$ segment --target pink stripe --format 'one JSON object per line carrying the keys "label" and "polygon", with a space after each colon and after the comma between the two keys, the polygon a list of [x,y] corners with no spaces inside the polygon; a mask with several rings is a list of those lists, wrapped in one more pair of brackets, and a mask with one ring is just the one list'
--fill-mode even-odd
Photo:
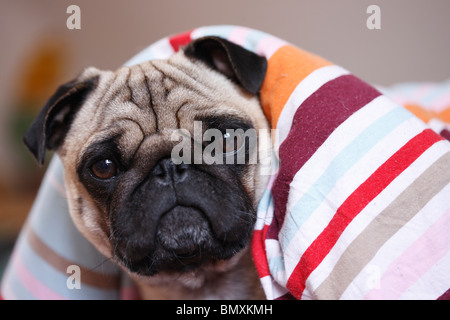
{"label": "pink stripe", "polygon": [[414,92],[409,99],[410,101],[414,102],[419,101],[426,95],[431,91],[436,89],[434,85],[429,83],[426,83],[419,86],[414,91]]}
{"label": "pink stripe", "polygon": [[15,269],[15,263],[18,259],[19,253],[19,245],[23,240],[24,232],[22,231],[20,236],[17,241],[16,245],[14,245],[13,249],[10,256],[7,268],[4,272],[3,277],[1,280],[2,287],[1,288],[4,299],[13,300],[19,300],[14,292],[13,287],[12,289],[10,278],[12,277],[7,273],[17,273]]}
{"label": "pink stripe", "polygon": [[267,58],[265,59],[270,59],[273,54],[281,47],[287,44],[288,43],[284,41],[275,37],[269,36],[267,37],[262,39],[259,43],[255,51],[255,53],[256,53],[265,57]]}
{"label": "pink stripe", "polygon": [[397,299],[425,273],[441,259],[450,249],[450,234],[448,230],[450,223],[450,209],[442,216],[417,240],[399,257],[391,264],[382,277],[380,285],[380,289],[373,289],[366,294],[365,299]]}
{"label": "pink stripe", "polygon": [[265,190],[271,190],[275,180],[276,180],[277,174],[277,172],[273,173],[272,173],[267,183]]}
{"label": "pink stripe", "polygon": [[433,111],[437,112],[441,112],[445,110],[450,108],[450,91],[439,98],[438,100],[434,102],[432,107]]}
{"label": "pink stripe", "polygon": [[18,277],[23,285],[32,295],[38,299],[53,300],[67,300],[63,297],[54,292],[37,279],[28,271],[26,267],[23,263],[18,255],[16,255],[14,263],[15,271],[17,273]]}
{"label": "pink stripe", "polygon": [[398,95],[389,93],[388,95],[390,99],[391,99],[398,104],[402,105],[403,106],[411,103],[410,100],[405,97],[401,95]]}
{"label": "pink stripe", "polygon": [[[10,284],[9,282],[5,281],[2,282],[0,301],[1,300],[19,300],[16,296],[11,289]],[[10,270],[9,272],[11,272]]]}
{"label": "pink stripe", "polygon": [[230,34],[228,37],[228,40],[232,42],[241,46],[244,46],[246,39],[247,36],[251,31],[252,30],[244,27],[236,27]]}
{"label": "pink stripe", "polygon": [[131,286],[127,287],[124,287],[120,289],[120,300],[142,300],[139,294],[138,290],[136,286]]}

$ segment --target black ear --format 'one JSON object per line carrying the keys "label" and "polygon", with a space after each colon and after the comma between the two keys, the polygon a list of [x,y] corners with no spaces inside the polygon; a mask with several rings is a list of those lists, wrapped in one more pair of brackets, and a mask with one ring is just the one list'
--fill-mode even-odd
{"label": "black ear", "polygon": [[51,98],[47,102],[42,109],[25,134],[23,140],[26,145],[37,161],[39,165],[43,166],[45,159],[45,155],[46,149],[55,150],[61,145],[77,112],[90,92],[97,86],[99,76],[95,75],[83,80],[78,78],[60,86]]}
{"label": "black ear", "polygon": [[185,48],[184,52],[187,57],[198,59],[204,62],[214,69],[218,71],[238,83],[245,89],[252,94],[257,94],[259,91],[264,79],[267,67],[267,60],[263,57],[257,55],[227,40],[217,37],[203,37],[192,42]]}

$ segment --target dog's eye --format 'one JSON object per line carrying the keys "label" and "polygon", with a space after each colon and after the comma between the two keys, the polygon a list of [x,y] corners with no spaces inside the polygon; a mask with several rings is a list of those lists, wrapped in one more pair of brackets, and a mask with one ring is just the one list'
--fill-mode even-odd
{"label": "dog's eye", "polygon": [[97,178],[102,179],[109,179],[113,177],[117,174],[117,169],[115,164],[112,160],[108,159],[103,159],[94,163],[91,167],[91,171]]}
{"label": "dog's eye", "polygon": [[243,135],[238,131],[240,130],[230,130],[232,131],[227,130],[227,132],[223,134],[223,150],[224,154],[229,154],[234,153],[240,149],[243,145],[244,139]]}

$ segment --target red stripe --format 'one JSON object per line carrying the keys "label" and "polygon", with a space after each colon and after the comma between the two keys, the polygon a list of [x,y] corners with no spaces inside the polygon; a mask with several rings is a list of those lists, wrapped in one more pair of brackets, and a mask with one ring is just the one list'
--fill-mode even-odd
{"label": "red stripe", "polygon": [[296,297],[294,297],[289,293],[288,293],[284,294],[284,295],[277,298],[274,300],[298,300],[294,298]]}
{"label": "red stripe", "polygon": [[192,30],[181,34],[179,34],[175,35],[169,38],[169,41],[174,51],[176,52],[178,51],[180,46],[184,46],[191,42],[191,36]]}
{"label": "red stripe", "polygon": [[450,289],[448,289],[445,293],[440,296],[437,300],[450,300]]}
{"label": "red stripe", "polygon": [[450,141],[450,130],[444,129],[440,132],[440,134],[441,136],[445,138],[445,139]]}
{"label": "red stripe", "polygon": [[300,299],[304,290],[307,278],[318,266],[333,247],[344,230],[363,208],[368,204],[400,174],[408,167],[426,150],[436,142],[442,139],[439,135],[428,128],[413,138],[392,156],[381,166],[362,184],[352,193],[338,209],[331,221],[323,231],[305,252],[288,280],[287,287],[296,298]]}
{"label": "red stripe", "polygon": [[265,247],[265,236],[267,232],[268,226],[265,224],[263,230],[254,230],[252,242],[252,254],[258,274],[260,278],[270,275],[270,272],[267,260],[266,252]]}
{"label": "red stripe", "polygon": [[304,101],[295,113],[289,135],[281,145],[279,151],[281,161],[279,172],[272,189],[274,204],[274,217],[272,225],[267,236],[273,239],[278,239],[278,232],[284,221],[286,207],[289,191],[289,186],[295,175],[299,170],[325,141],[334,130],[355,112],[381,94],[374,88],[352,75],[344,75],[325,84]]}

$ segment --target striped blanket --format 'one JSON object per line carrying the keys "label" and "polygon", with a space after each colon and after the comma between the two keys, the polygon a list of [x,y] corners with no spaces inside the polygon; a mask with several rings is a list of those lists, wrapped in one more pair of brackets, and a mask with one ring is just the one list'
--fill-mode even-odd
{"label": "striped blanket", "polygon": [[[229,26],[213,26],[199,28],[158,41],[130,60],[127,66],[151,59],[166,58],[193,39],[208,35],[220,36],[268,58],[268,70],[260,95],[263,108],[272,126],[279,133],[274,142],[274,163],[268,185],[258,207],[258,217],[252,242],[252,253],[267,299],[450,299],[450,143],[446,140],[450,135],[450,84],[409,84],[388,89],[376,89],[354,76],[344,69],[268,34],[248,28]],[[70,220],[65,199],[60,160],[55,157],[49,168],[26,225],[23,229],[2,282],[2,296],[8,299],[105,299],[136,298],[134,287],[115,265],[103,258],[77,231]],[[72,264],[81,270],[81,289],[71,287]]]}

